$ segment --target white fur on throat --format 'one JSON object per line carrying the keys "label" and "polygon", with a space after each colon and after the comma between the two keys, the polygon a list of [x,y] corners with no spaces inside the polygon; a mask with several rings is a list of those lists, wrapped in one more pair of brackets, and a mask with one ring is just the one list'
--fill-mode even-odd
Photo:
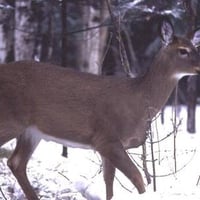
{"label": "white fur on throat", "polygon": [[179,80],[185,76],[195,75],[192,73],[177,73],[173,75],[172,78],[178,80]]}

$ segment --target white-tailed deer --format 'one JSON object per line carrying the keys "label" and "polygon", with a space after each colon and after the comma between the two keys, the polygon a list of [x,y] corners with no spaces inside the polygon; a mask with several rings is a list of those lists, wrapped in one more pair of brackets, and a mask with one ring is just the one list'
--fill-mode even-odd
{"label": "white-tailed deer", "polygon": [[80,73],[67,69],[42,63],[23,61],[0,65],[0,146],[13,138],[17,138],[17,145],[11,157],[8,161],[8,165],[17,179],[25,194],[28,200],[38,200],[37,196],[27,179],[26,168],[28,161],[41,139],[50,140],[69,146],[87,148],[91,148],[99,152],[103,159],[104,176],[106,187],[106,199],[109,200],[113,197],[113,182],[116,167],[125,174],[135,186],[140,194],[146,191],[141,174],[137,168],[126,153],[126,149],[130,148],[137,147],[145,142],[149,122],[157,113],[165,103],[180,78],[186,75],[193,75],[200,71],[200,59],[196,47],[200,40],[200,31],[195,32],[191,41],[187,39],[174,36],[174,32],[171,24],[167,22],[163,22],[161,29],[161,34],[163,42],[163,46],[155,58],[148,72],[141,78],[136,79],[98,76],[84,73]]}

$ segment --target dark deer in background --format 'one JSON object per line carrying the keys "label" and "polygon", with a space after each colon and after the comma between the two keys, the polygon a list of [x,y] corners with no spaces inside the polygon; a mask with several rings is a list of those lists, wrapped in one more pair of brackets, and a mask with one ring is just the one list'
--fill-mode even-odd
{"label": "dark deer in background", "polygon": [[135,79],[127,78],[107,77],[75,72],[71,70],[36,62],[28,62],[24,61],[0,65],[0,146],[13,138],[17,138],[17,144],[13,154],[8,161],[8,165],[17,179],[28,199],[29,200],[38,200],[37,196],[27,179],[26,170],[27,163],[41,139],[50,140],[72,147],[91,148],[99,152],[103,159],[104,176],[106,187],[106,199],[109,200],[113,197],[113,182],[116,167],[125,174],[136,187],[139,193],[145,192],[145,187],[141,174],[135,165],[126,153],[126,149],[140,146],[145,142],[148,123],[157,113],[165,103],[180,78],[186,75],[193,75],[200,71],[200,58],[195,47],[200,41],[200,31],[195,32],[194,37],[191,41],[187,39],[174,36],[173,28],[169,22],[163,22],[161,29],[161,34],[163,42],[163,46],[155,58],[149,70],[144,77]]}

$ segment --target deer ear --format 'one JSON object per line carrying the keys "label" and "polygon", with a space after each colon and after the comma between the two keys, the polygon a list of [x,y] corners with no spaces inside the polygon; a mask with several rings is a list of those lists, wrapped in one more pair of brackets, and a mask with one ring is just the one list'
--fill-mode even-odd
{"label": "deer ear", "polygon": [[166,45],[170,44],[173,40],[174,34],[174,30],[172,24],[168,21],[163,21],[161,27],[161,36],[164,43]]}
{"label": "deer ear", "polygon": [[191,40],[192,44],[196,47],[199,47],[200,45],[200,28],[198,29],[194,32],[193,38]]}

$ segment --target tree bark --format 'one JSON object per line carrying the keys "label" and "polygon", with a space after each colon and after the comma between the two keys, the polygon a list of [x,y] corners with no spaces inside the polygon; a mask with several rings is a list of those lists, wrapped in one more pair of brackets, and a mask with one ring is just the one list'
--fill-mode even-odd
{"label": "tree bark", "polygon": [[62,61],[62,66],[65,67],[66,67],[67,63],[67,0],[62,0],[62,17],[61,15],[62,19],[62,59],[61,57]]}
{"label": "tree bark", "polygon": [[192,76],[188,78],[187,83],[187,131],[190,133],[195,133],[195,113],[196,109],[197,93],[197,78],[196,76]]}
{"label": "tree bark", "polygon": [[[197,77],[193,76],[195,77],[189,77],[187,83],[187,106],[188,112],[187,125],[187,129],[189,133],[195,133],[195,113],[196,109],[197,91]],[[188,14],[188,28],[187,32],[189,36],[190,36],[192,32],[196,29],[197,25],[198,10],[199,6],[199,1],[190,1],[185,1],[186,10]],[[193,4],[194,3],[196,4]]]}
{"label": "tree bark", "polygon": [[[62,0],[62,59],[61,57],[62,62],[62,66],[65,67],[67,66],[67,0]],[[63,155],[61,156],[68,157],[68,151],[67,147],[63,146],[62,154]]]}
{"label": "tree bark", "polygon": [[54,3],[53,5],[53,0],[49,0],[48,2],[44,1],[41,1],[41,2],[37,4],[37,9],[39,13],[37,15],[37,41],[35,52],[35,55],[37,55],[38,60],[44,62],[50,62],[52,57],[53,48],[52,41],[52,34],[53,36],[52,29],[52,22],[54,15],[53,9]]}
{"label": "tree bark", "polygon": [[[0,63],[4,63],[10,61],[14,60],[13,55],[13,28],[12,28],[14,24],[13,25],[14,19],[14,8],[13,10],[11,6],[10,8],[1,8],[0,19],[0,57]],[[0,4],[5,5],[7,5],[7,1],[5,0],[0,0]]]}
{"label": "tree bark", "polygon": [[[82,37],[82,42],[81,40],[79,55],[80,53],[79,60],[79,67],[80,71],[96,74],[101,74],[102,68],[102,63],[103,51],[107,34],[107,28],[103,27],[105,28],[101,28],[93,29],[83,32]],[[84,25],[82,26],[85,28],[98,26],[100,23],[104,21],[107,16],[107,11],[105,3],[103,1],[100,8],[100,5],[92,5],[88,6],[84,6],[82,10],[82,17]]]}
{"label": "tree bark", "polygon": [[32,0],[16,0],[15,3],[15,31],[14,35],[15,43],[15,50],[14,48],[15,56],[15,60],[25,60],[23,59],[29,60],[34,58],[34,52],[36,36],[36,30],[37,24],[35,18],[34,12],[32,9]]}

